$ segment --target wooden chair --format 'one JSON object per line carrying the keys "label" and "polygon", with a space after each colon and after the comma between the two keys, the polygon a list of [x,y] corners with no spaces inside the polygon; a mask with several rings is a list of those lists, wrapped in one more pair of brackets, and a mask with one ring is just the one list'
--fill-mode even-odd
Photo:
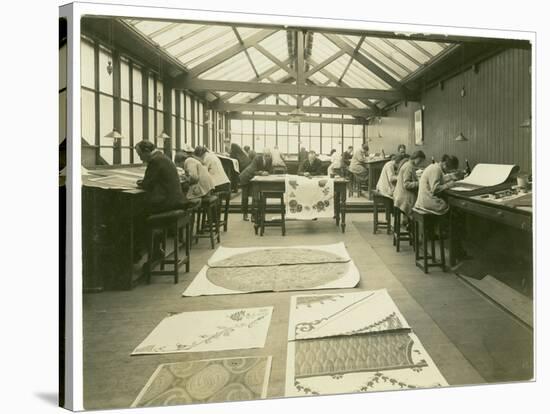
{"label": "wooden chair", "polygon": [[401,241],[408,241],[410,246],[411,244],[414,249],[413,238],[413,232],[414,226],[410,225],[408,230],[403,231],[401,228],[401,216],[406,215],[402,210],[395,206],[394,205],[393,214],[393,243],[396,248],[396,252],[400,252],[400,245]]}
{"label": "wooden chair", "polygon": [[[189,212],[185,210],[174,210],[166,212],[150,215],[147,219],[149,231],[148,258],[146,269],[147,284],[151,282],[151,276],[164,275],[170,275],[174,276],[174,283],[178,283],[179,279],[179,269],[184,263],[186,266],[186,272],[189,272],[190,264],[190,258],[191,230],[190,226],[191,222],[191,218]],[[169,259],[166,255],[168,233],[173,233],[174,237],[173,250],[173,258]],[[160,246],[161,257],[154,259],[155,247],[155,234],[161,233]],[[185,244],[185,254],[182,258],[179,251],[182,244]],[[171,265],[174,267],[170,270],[165,270],[165,265]],[[160,264],[160,270],[153,270],[157,264]]]}
{"label": "wooden chair", "polygon": [[[444,272],[446,269],[444,243],[444,238],[439,236],[440,260],[436,260],[435,235],[435,230],[440,228],[442,217],[438,215],[419,210],[415,208],[412,215],[414,229],[413,232],[414,237],[415,259],[416,265],[422,269],[427,274],[430,267],[441,267]],[[430,252],[428,252],[428,244],[430,244]],[[422,242],[419,241],[421,236]]]}
{"label": "wooden chair", "polygon": [[[386,234],[391,234],[392,230],[391,222],[393,207],[393,199],[388,197],[384,196],[376,190],[372,192],[373,198],[373,234],[377,234],[379,228],[386,229]],[[378,216],[381,206],[384,210],[385,214],[385,221],[380,221]]]}
{"label": "wooden chair", "polygon": [[[260,236],[264,236],[265,227],[281,227],[282,236],[285,236],[286,232],[285,217],[285,209],[284,194],[277,192],[260,192],[260,204],[259,208],[260,210],[260,221],[259,226],[260,232]],[[267,199],[280,199],[280,210],[281,218],[278,220],[274,220],[266,221],[267,205]]]}
{"label": "wooden chair", "polygon": [[220,244],[219,214],[219,198],[215,195],[207,195],[201,198],[201,204],[197,211],[196,225],[195,242],[198,243],[199,238],[209,238],[211,243],[211,248],[214,250],[216,241]]}

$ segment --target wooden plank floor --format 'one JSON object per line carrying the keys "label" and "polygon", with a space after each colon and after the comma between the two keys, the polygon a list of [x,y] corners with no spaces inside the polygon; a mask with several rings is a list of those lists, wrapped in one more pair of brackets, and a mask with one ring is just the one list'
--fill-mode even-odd
{"label": "wooden plank floor", "polygon": [[[86,409],[128,407],[156,368],[161,363],[221,357],[273,355],[268,397],[281,397],[284,392],[287,338],[287,326],[290,298],[295,292],[269,293],[184,298],[180,295],[212,253],[207,240],[200,240],[199,247],[192,250],[191,273],[180,276],[180,283],[174,286],[172,278],[156,277],[150,286],[140,286],[128,292],[108,292],[84,295],[84,404]],[[483,383],[495,379],[486,374],[494,356],[483,348],[478,352],[473,352],[482,340],[488,346],[496,345],[489,339],[498,333],[488,325],[473,323],[468,330],[463,326],[472,322],[470,308],[475,310],[478,321],[485,321],[485,312],[489,321],[500,328],[510,327],[509,316],[485,298],[466,286],[453,275],[439,272],[425,276],[416,269],[410,252],[396,253],[392,251],[391,238],[385,235],[372,236],[371,214],[349,214],[347,232],[343,235],[331,220],[320,220],[313,222],[292,222],[287,225],[287,236],[282,238],[278,228],[268,228],[264,237],[254,236],[251,223],[239,221],[241,215],[231,214],[228,233],[222,234],[222,243],[227,246],[322,244],[344,241],[361,274],[361,280],[358,288],[338,290],[342,292],[360,289],[375,289],[386,288],[450,384],[458,385]],[[130,353],[168,313],[196,310],[225,309],[274,305],[274,310],[265,348],[261,349],[130,357]]]}

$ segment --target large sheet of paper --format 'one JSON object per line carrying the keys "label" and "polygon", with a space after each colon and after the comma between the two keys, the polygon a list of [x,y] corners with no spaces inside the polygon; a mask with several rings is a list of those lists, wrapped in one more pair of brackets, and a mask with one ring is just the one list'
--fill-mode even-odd
{"label": "large sheet of paper", "polygon": [[274,307],[263,307],[261,308],[249,308],[207,311],[186,312],[173,315],[166,318],[137,346],[131,355],[189,352],[204,352],[237,349],[263,348],[264,346]]}
{"label": "large sheet of paper", "polygon": [[196,403],[253,400],[266,398],[272,359],[271,355],[260,357],[241,357],[192,361],[163,364],[158,367],[130,407],[146,407],[176,405]]}
{"label": "large sheet of paper", "polygon": [[504,183],[508,178],[513,170],[520,168],[516,165],[494,164],[477,164],[473,169],[468,177],[457,182],[457,186],[452,188],[453,191],[471,191],[473,187],[489,187],[498,185]]}
{"label": "large sheet of paper", "polygon": [[381,290],[342,294],[338,293],[292,296],[291,301],[291,309],[289,317],[289,323],[288,340],[318,338],[332,336],[351,335],[365,333],[410,329],[405,319],[385,289]]}
{"label": "large sheet of paper", "polygon": [[222,154],[216,153],[216,154],[218,157],[219,158],[227,159],[231,161],[235,172],[238,173],[240,172],[238,160],[227,156]]}
{"label": "large sheet of paper", "polygon": [[88,186],[94,186],[109,189],[119,189],[123,190],[128,189],[134,189],[138,188],[136,183],[137,179],[134,177],[118,174],[113,175],[91,178],[90,176],[85,180],[83,180],[83,185]]}
{"label": "large sheet of paper", "polygon": [[[228,249],[220,247],[208,262],[214,266],[207,265],[202,268],[182,295],[189,296],[232,294],[258,292],[348,288],[354,287],[359,283],[360,277],[359,271],[349,256],[343,244],[339,243],[334,245],[285,247],[280,249],[293,249],[296,260],[287,259],[293,255],[285,250],[284,262],[293,264],[281,264],[259,265],[253,255],[259,254],[263,260],[268,261],[262,253],[271,249],[277,250],[273,247]],[[333,253],[336,258],[334,262],[327,262],[311,263],[304,255],[304,251],[317,250],[326,254]],[[240,257],[244,260],[239,267],[239,262],[223,262],[234,257]],[[230,265],[225,268],[224,263]],[[215,265],[222,263],[220,267]]]}
{"label": "large sheet of paper", "polygon": [[285,396],[313,395],[447,386],[447,383],[385,289],[352,293],[338,293],[292,296],[290,308]]}
{"label": "large sheet of paper", "polygon": [[334,218],[334,180],[327,177],[309,177],[293,175],[287,175],[285,178],[285,192],[284,197],[286,209],[286,218],[296,219],[309,220],[316,218]]}

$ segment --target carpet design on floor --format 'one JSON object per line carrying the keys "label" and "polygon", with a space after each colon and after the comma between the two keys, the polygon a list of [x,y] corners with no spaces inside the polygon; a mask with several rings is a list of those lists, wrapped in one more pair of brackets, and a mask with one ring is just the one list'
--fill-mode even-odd
{"label": "carpet design on floor", "polygon": [[359,271],[351,259],[343,242],[329,245],[285,247],[281,248],[271,247],[235,248],[219,247],[209,260],[208,265],[204,266],[184,292],[182,296],[192,296],[274,291],[285,291],[315,289],[326,289],[349,288],[356,286],[360,278]]}
{"label": "carpet design on floor", "polygon": [[176,405],[194,403],[217,402],[238,401],[260,399],[266,397],[271,365],[271,356],[266,357],[248,357],[204,360],[163,364],[158,367],[133,403],[131,407],[142,407]]}
{"label": "carpet design on floor", "polygon": [[390,332],[373,335],[358,335],[333,337],[296,341],[295,374],[296,378],[324,375],[331,375],[355,372],[385,370],[403,368],[421,367],[426,365],[425,360],[414,361],[411,353],[413,342],[407,332]]}
{"label": "carpet design on floor", "polygon": [[262,308],[251,308],[205,311],[187,312],[171,315],[162,320],[146,338],[137,346],[131,355],[172,353],[185,352],[204,352],[237,349],[260,348],[264,347],[274,307],[264,307]]}
{"label": "carpet design on floor", "polygon": [[374,291],[365,291],[332,295],[298,295],[291,298],[289,321],[285,396],[295,396],[313,394],[328,394],[411,388],[429,388],[449,385],[445,380],[385,289]]}

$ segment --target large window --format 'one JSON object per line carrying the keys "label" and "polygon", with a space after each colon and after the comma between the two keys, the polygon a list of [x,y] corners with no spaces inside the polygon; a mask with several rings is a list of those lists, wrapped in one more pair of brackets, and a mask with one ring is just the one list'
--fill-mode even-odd
{"label": "large window", "polygon": [[273,148],[277,145],[282,154],[297,154],[302,147],[308,150],[313,150],[320,154],[329,154],[332,149],[342,152],[349,145],[359,147],[363,141],[363,124],[348,124],[348,120],[341,115],[335,115],[329,118],[330,122],[321,122],[328,117],[319,118],[320,122],[311,122],[291,123],[287,121],[255,120],[247,120],[231,119],[230,124],[230,133],[231,141],[243,146],[247,145],[252,146],[256,152],[261,151],[266,147]]}

